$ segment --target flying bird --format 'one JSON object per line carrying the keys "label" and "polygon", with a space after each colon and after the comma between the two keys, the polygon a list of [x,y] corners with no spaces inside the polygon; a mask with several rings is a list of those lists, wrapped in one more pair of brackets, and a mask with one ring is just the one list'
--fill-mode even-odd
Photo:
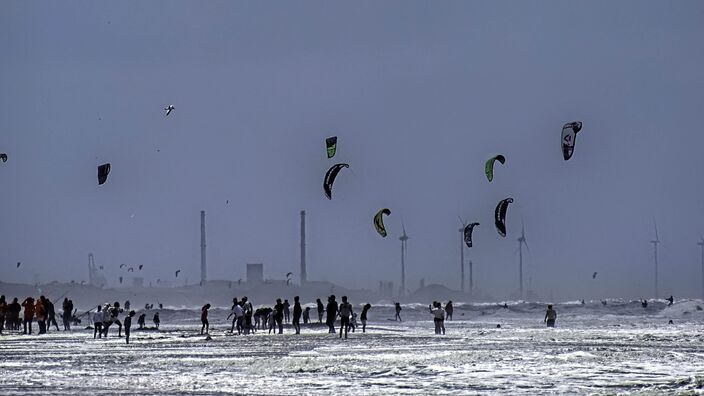
{"label": "flying bird", "polygon": [[167,116],[176,108],[172,105],[169,105],[165,108],[164,109],[166,112],[165,116]]}
{"label": "flying bird", "polygon": [[178,270],[176,270],[175,273],[175,277],[179,277],[178,276],[181,271],[180,269]]}

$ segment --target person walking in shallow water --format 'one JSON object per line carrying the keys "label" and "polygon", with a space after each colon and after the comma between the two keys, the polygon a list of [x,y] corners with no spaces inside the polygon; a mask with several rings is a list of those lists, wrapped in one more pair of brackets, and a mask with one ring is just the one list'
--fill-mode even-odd
{"label": "person walking in shallow water", "polygon": [[552,305],[548,305],[544,320],[545,323],[547,323],[547,327],[555,327],[555,323],[557,315],[556,311],[554,310]]}
{"label": "person walking in shallow water", "polygon": [[93,314],[93,316],[94,338],[102,338],[102,329],[103,317],[102,306],[98,304],[96,313]]}
{"label": "person walking in shallow water", "polygon": [[453,312],[453,304],[451,300],[449,301],[448,301],[445,307],[445,309],[447,320],[452,320]]}
{"label": "person walking in shallow water", "polygon": [[293,317],[292,323],[295,330],[295,334],[300,334],[300,321],[303,311],[299,301],[299,296],[295,296],[294,298]]}
{"label": "person walking in shallow water", "polygon": [[360,318],[361,320],[363,333],[365,333],[366,329],[367,320],[368,316],[367,317],[368,312],[372,305],[368,303],[363,306],[362,312]]}
{"label": "person walking in shallow water", "polygon": [[130,331],[131,325],[132,317],[135,316],[135,311],[130,311],[124,320],[124,329],[125,331],[126,343],[129,344]]}
{"label": "person walking in shallow water", "polygon": [[209,332],[208,311],[211,306],[210,304],[205,304],[202,308],[201,313],[201,317],[202,327],[200,333],[201,335],[205,333],[206,334],[210,333]]}
{"label": "person walking in shallow water", "polygon": [[326,309],[327,313],[326,322],[329,328],[329,333],[335,334],[335,330],[334,326],[338,311],[338,305],[333,294],[328,299],[328,303]]}
{"label": "person walking in shallow water", "polygon": [[347,300],[347,296],[342,296],[342,302],[339,306],[339,315],[341,320],[340,329],[340,334],[339,338],[343,338],[342,337],[344,329],[344,335],[346,339],[347,337],[350,324],[350,318],[353,313],[352,310],[352,306]]}
{"label": "person walking in shallow water", "polygon": [[318,315],[319,319],[319,323],[323,323],[322,322],[323,315],[325,308],[319,297],[316,301]]}
{"label": "person walking in shallow water", "polygon": [[395,320],[399,321],[403,321],[401,319],[400,313],[402,309],[399,302],[396,302],[395,305]]}

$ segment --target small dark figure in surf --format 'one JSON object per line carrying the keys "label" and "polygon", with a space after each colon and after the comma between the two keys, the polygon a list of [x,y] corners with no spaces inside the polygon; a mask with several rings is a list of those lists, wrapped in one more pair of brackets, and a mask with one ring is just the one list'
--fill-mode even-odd
{"label": "small dark figure in surf", "polygon": [[281,299],[277,299],[276,302],[275,310],[276,312],[273,318],[276,326],[278,327],[278,334],[283,334],[283,328],[284,314],[285,306],[281,301]]}
{"label": "small dark figure in surf", "polygon": [[581,305],[585,305],[585,301],[583,298],[581,301]]}
{"label": "small dark figure in surf", "polygon": [[339,338],[343,338],[342,337],[344,329],[344,335],[346,339],[347,337],[350,324],[350,317],[353,313],[352,309],[352,305],[347,301],[347,296],[342,296],[342,302],[339,306],[339,315],[341,320],[340,329],[340,334]]}
{"label": "small dark figure in surf", "polygon": [[648,304],[648,301],[647,300],[643,300],[642,299],[641,304],[643,308],[647,308]]}
{"label": "small dark figure in surf", "polygon": [[606,306],[607,305],[607,301],[606,300],[602,300],[601,302],[603,306]]}
{"label": "small dark figure in surf", "polygon": [[396,302],[395,305],[395,320],[398,321],[402,321],[401,318],[400,313],[402,309],[399,302]]}
{"label": "small dark figure in surf", "polygon": [[153,322],[157,330],[158,330],[160,325],[160,321],[159,312],[156,312],[153,317]]}
{"label": "small dark figure in surf", "polygon": [[53,303],[49,299],[45,299],[45,301],[44,305],[46,310],[47,316],[47,323],[46,321],[47,330],[48,332],[49,327],[53,324],[57,330],[55,331],[59,331],[59,327],[57,322],[55,318],[55,307]]}
{"label": "small dark figure in surf", "polygon": [[201,312],[201,317],[202,327],[200,332],[201,336],[203,334],[205,329],[205,334],[209,334],[208,309],[209,310],[211,306],[210,304],[206,304],[202,307]]}
{"label": "small dark figure in surf", "polygon": [[130,301],[128,300],[126,300],[124,304],[124,309],[129,312],[130,308]]}
{"label": "small dark figure in surf", "polygon": [[452,320],[453,310],[453,304],[451,300],[446,304],[445,309],[447,320]]}
{"label": "small dark figure in surf", "polygon": [[283,311],[285,323],[289,323],[290,321],[290,304],[287,299],[285,299],[283,305]]}
{"label": "small dark figure in surf", "polygon": [[326,308],[327,314],[326,323],[329,328],[329,333],[335,333],[335,329],[334,326],[338,311],[338,305],[335,300],[335,296],[331,295],[328,299],[327,310]]}
{"label": "small dark figure in surf", "polygon": [[557,316],[557,314],[552,305],[548,305],[544,320],[545,323],[547,323],[547,327],[555,327],[555,323]]}
{"label": "small dark figure in surf", "polygon": [[299,296],[295,296],[294,298],[293,317],[292,323],[294,328],[295,328],[295,334],[300,334],[300,320],[303,312],[299,301]]}
{"label": "small dark figure in surf", "polygon": [[129,311],[129,312],[125,319],[124,320],[124,327],[125,331],[126,343],[129,344],[130,331],[131,325],[132,317],[135,316],[135,311]]}
{"label": "small dark figure in surf", "polygon": [[360,318],[361,320],[363,333],[366,332],[366,327],[368,316],[368,312],[372,305],[368,303],[363,306],[363,307]]}
{"label": "small dark figure in surf", "polygon": [[102,306],[98,304],[96,314],[93,314],[94,337],[95,340],[97,334],[97,338],[102,338],[102,325],[104,317],[103,318],[104,313],[102,311]]}
{"label": "small dark figure in surf", "polygon": [[310,307],[306,307],[304,311],[303,309],[303,315],[302,313],[304,324],[308,324],[310,321]]}
{"label": "small dark figure in surf", "polygon": [[64,329],[64,331],[70,331],[71,329],[70,324],[71,326],[71,320],[73,309],[73,305],[72,301],[67,298],[65,298],[62,304],[63,313],[62,318]]}
{"label": "small dark figure in surf", "polygon": [[318,315],[319,319],[319,323],[322,323],[323,314],[325,310],[325,308],[323,304],[320,299],[319,297],[316,301]]}
{"label": "small dark figure in surf", "polygon": [[503,308],[505,309],[508,309],[509,308],[506,302],[503,304]]}
{"label": "small dark figure in surf", "polygon": [[669,302],[668,306],[672,306],[674,302],[674,299],[672,295],[670,297],[666,299],[668,302],[669,300]]}
{"label": "small dark figure in surf", "polygon": [[146,313],[142,313],[138,318],[138,321],[137,321],[140,330],[144,329],[146,316]]}

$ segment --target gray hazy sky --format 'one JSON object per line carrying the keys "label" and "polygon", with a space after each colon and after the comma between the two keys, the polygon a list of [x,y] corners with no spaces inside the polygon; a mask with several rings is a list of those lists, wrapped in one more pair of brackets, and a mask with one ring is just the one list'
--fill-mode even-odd
{"label": "gray hazy sky", "polygon": [[[5,2],[0,4],[0,152],[8,152],[9,162],[0,165],[2,192],[0,254],[2,281],[31,282],[36,272],[42,281],[86,279],[87,254],[92,251],[115,283],[119,264],[144,265],[147,278],[170,278],[178,267],[193,283],[199,276],[199,210],[207,210],[209,278],[243,279],[245,262],[265,262],[265,276],[282,279],[287,271],[298,273],[299,209],[308,210],[309,278],[374,289],[379,279],[399,280],[401,223],[409,232],[407,285],[415,289],[420,279],[459,289],[459,218],[481,222],[466,258],[473,260],[478,288],[498,298],[517,290],[517,238],[524,220],[530,250],[524,261],[534,289],[564,297],[652,296],[654,219],[660,230],[661,295],[701,296],[700,248],[695,244],[704,231],[703,137],[700,118],[704,104],[704,1],[544,1],[182,2]],[[351,164],[339,174],[331,202],[323,196],[322,177],[332,162],[325,157],[324,137],[339,136],[337,161]],[[561,125],[574,119],[584,121],[573,159],[563,162],[559,145]],[[510,195],[516,201],[508,209],[508,237],[500,238],[492,224],[495,203]],[[390,207],[389,238],[381,239],[372,228],[371,216],[382,207]],[[483,162],[494,153],[504,153],[508,162],[496,168],[494,183],[486,182]],[[113,170],[105,186],[96,184],[96,164],[111,161]],[[167,119],[161,109],[170,103],[177,108]]]}

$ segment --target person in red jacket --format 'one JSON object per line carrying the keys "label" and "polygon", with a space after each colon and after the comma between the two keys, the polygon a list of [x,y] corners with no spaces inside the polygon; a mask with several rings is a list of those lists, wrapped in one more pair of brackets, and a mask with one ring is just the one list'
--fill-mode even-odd
{"label": "person in red jacket", "polygon": [[40,296],[39,300],[36,300],[35,305],[35,315],[39,328],[39,334],[46,334],[46,309],[44,304],[45,300],[45,296]]}
{"label": "person in red jacket", "polygon": [[26,298],[21,305],[24,307],[24,315],[23,326],[24,330],[23,334],[32,334],[32,323],[34,316],[34,299],[31,297]]}

